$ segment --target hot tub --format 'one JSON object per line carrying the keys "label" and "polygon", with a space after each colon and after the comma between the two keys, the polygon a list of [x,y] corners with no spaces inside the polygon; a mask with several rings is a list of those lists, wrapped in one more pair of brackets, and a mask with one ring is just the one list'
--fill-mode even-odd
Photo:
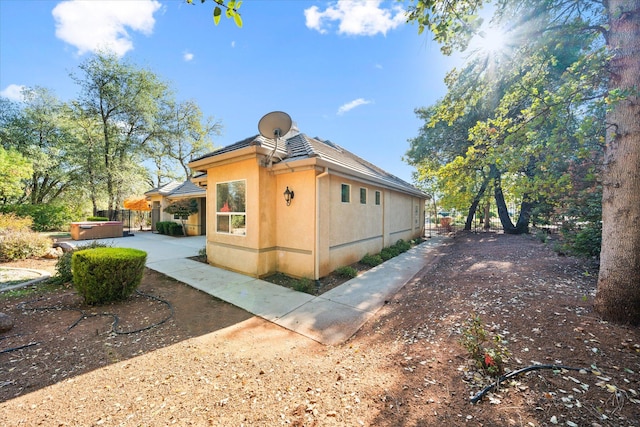
{"label": "hot tub", "polygon": [[101,221],[97,222],[89,221],[84,222],[72,222],[71,225],[70,233],[73,240],[78,240],[101,239],[108,238],[123,237],[123,223],[120,221]]}

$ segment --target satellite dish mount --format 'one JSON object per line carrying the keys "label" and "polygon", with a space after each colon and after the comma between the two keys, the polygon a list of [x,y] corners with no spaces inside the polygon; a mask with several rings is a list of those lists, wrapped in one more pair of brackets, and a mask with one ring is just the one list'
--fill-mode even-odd
{"label": "satellite dish mount", "polygon": [[264,166],[272,166],[272,157],[277,149],[278,139],[289,132],[292,126],[292,119],[287,113],[280,111],[274,111],[263,116],[258,123],[258,128],[260,135],[267,139],[274,141],[274,149],[265,160]]}

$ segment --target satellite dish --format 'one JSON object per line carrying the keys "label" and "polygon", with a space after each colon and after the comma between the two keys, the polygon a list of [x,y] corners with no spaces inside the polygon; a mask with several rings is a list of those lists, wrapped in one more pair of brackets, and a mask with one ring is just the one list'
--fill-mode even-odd
{"label": "satellite dish", "polygon": [[277,141],[278,138],[288,133],[292,126],[292,119],[287,113],[280,111],[274,111],[263,116],[258,123],[258,128],[261,135],[265,138]]}

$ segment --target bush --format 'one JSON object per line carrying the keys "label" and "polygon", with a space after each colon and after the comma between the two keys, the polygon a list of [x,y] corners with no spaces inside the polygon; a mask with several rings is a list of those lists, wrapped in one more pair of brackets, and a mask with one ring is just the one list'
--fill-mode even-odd
{"label": "bush", "polygon": [[293,282],[292,287],[295,291],[307,293],[315,296],[316,291],[316,287],[314,281],[310,279],[306,278],[301,278],[303,279],[298,279]]}
{"label": "bush", "polygon": [[602,230],[601,223],[591,224],[577,232],[571,246],[572,252],[578,255],[587,256],[599,256],[601,247]]}
{"label": "bush", "polygon": [[335,273],[339,276],[347,278],[353,278],[357,276],[358,272],[355,268],[348,266],[342,266],[344,267],[340,267],[335,270]]}
{"label": "bush", "polygon": [[411,249],[411,245],[410,243],[403,240],[404,239],[399,239],[392,247],[398,250],[398,254],[403,253]]}
{"label": "bush", "polygon": [[172,221],[164,221],[156,223],[156,229],[158,233],[166,235],[175,236],[183,235],[183,230],[181,224],[176,223]]}
{"label": "bush", "polygon": [[95,241],[83,245],[79,245],[71,251],[64,253],[58,260],[55,267],[56,269],[56,273],[49,281],[50,283],[57,284],[65,284],[73,281],[73,277],[71,263],[72,256],[75,251],[87,249],[92,249],[100,247],[109,247],[109,245]]}
{"label": "bush", "polygon": [[383,261],[382,257],[379,255],[372,255],[366,254],[360,261],[361,263],[371,267],[374,267],[382,263]]}
{"label": "bush", "polygon": [[5,232],[16,231],[26,231],[31,229],[33,222],[32,217],[20,217],[13,213],[0,213],[0,234],[4,234]]}
{"label": "bush", "polygon": [[140,284],[143,276],[147,253],[141,250],[126,248],[92,248],[73,252],[72,258],[72,267],[74,287],[87,304],[94,305],[127,299],[135,291]]}
{"label": "bush", "polygon": [[31,217],[34,222],[32,228],[36,231],[49,231],[68,230],[69,224],[74,218],[70,210],[64,206],[47,204],[35,205],[25,204],[23,205],[6,205],[1,207],[0,210],[5,213],[14,213],[18,216],[23,217]]}
{"label": "bush", "polygon": [[392,246],[392,247],[383,248],[383,250],[379,253],[384,262],[390,259],[399,255],[399,253],[398,249]]}
{"label": "bush", "polygon": [[92,216],[87,218],[87,221],[101,222],[102,221],[109,221],[109,218],[100,216]]}
{"label": "bush", "polygon": [[504,372],[504,364],[509,359],[510,353],[502,340],[501,336],[496,334],[492,334],[486,330],[479,316],[473,314],[465,323],[461,330],[460,344],[466,349],[470,356],[475,362],[476,366],[492,376],[501,376]]}
{"label": "bush", "polygon": [[12,261],[43,256],[52,245],[52,241],[47,237],[29,230],[23,230],[21,231],[12,231],[4,232],[0,237],[0,261]]}

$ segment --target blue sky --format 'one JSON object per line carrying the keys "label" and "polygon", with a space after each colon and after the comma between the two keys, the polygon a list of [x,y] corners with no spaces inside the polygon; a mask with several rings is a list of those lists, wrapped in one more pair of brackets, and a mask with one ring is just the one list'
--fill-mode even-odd
{"label": "blue sky", "polygon": [[213,1],[188,5],[182,0],[82,0],[0,0],[0,94],[15,99],[20,87],[42,86],[52,90],[62,101],[77,97],[79,89],[69,76],[96,49],[106,46],[140,66],[147,67],[173,86],[178,100],[195,99],[205,115],[221,120],[224,133],[213,141],[219,148],[257,133],[257,123],[264,114],[276,110],[287,111],[303,133],[332,141],[410,183],[412,169],[401,160],[409,145],[407,140],[417,135],[421,123],[414,114],[414,108],[430,105],[445,94],[444,74],[456,64],[456,59],[443,56],[429,34],[417,35],[417,26],[405,24],[400,6],[407,5],[393,1],[361,0],[319,1],[289,0],[245,0],[240,9],[244,23],[243,28],[237,28],[232,20],[223,18],[217,27],[212,21]]}

